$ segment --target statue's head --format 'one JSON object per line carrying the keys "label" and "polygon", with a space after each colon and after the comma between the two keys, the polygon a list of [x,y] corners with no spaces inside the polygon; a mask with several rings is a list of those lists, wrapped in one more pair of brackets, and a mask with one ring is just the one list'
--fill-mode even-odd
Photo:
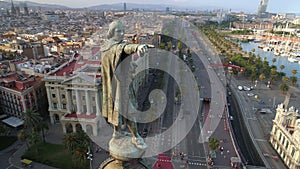
{"label": "statue's head", "polygon": [[109,26],[109,28],[107,38],[110,39],[111,39],[118,42],[122,41],[124,37],[124,29],[123,24],[119,21],[113,21]]}

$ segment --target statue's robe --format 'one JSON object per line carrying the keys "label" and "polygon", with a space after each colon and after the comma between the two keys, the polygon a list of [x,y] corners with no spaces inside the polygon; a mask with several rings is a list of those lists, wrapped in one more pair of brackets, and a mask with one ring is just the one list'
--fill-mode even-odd
{"label": "statue's robe", "polygon": [[[107,42],[106,47],[102,48],[101,68],[102,88],[103,97],[102,98],[102,116],[107,119],[108,122],[116,126],[121,125],[122,121],[121,112],[119,111],[125,110],[120,106],[122,106],[121,101],[122,101],[120,88],[120,84],[119,80],[115,77],[115,72],[120,63],[128,56],[136,52],[139,45],[135,44],[130,44],[119,42],[120,43],[114,42]],[[114,81],[117,84],[113,84]]]}

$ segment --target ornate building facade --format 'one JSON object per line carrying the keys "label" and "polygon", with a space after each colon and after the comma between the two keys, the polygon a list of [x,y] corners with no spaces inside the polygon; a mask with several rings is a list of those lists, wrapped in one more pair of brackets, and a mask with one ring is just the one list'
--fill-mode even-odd
{"label": "ornate building facade", "polygon": [[273,121],[273,126],[270,137],[270,141],[272,145],[286,165],[291,169],[299,169],[300,167],[300,146],[299,148],[300,142],[300,115],[298,111],[293,107],[288,108],[290,109],[286,109],[283,104],[278,105],[278,106],[276,110],[277,112],[274,120]]}
{"label": "ornate building facade", "polygon": [[47,93],[47,98],[49,105],[49,112],[51,123],[61,123],[64,133],[74,132],[80,130],[84,130],[89,135],[97,136],[101,115],[101,88],[99,66],[100,68],[100,60],[94,61],[81,58],[74,58],[60,66],[58,70],[53,71],[47,74],[44,79]]}

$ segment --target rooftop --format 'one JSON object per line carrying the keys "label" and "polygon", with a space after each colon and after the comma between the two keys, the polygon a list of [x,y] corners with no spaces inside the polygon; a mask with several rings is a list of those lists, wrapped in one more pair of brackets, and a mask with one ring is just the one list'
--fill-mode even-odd
{"label": "rooftop", "polygon": [[31,75],[25,74],[18,72],[12,72],[6,75],[8,76],[5,77],[1,77],[0,80],[0,86],[14,90],[18,92],[22,92],[25,91],[32,86],[34,86],[38,85],[41,81],[42,77]]}
{"label": "rooftop", "polygon": [[[74,59],[63,64],[56,70],[53,71],[48,75],[53,76],[63,76],[70,77],[77,73],[75,72],[93,73],[99,73],[98,69],[99,69],[101,62],[100,60],[93,60],[83,59],[79,57],[76,58],[78,59]],[[99,76],[100,75],[96,76],[99,77]]]}

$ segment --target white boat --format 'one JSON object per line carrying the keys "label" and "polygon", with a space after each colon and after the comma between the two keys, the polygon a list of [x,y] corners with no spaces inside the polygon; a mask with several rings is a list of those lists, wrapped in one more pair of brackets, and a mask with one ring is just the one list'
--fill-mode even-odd
{"label": "white boat", "polygon": [[263,51],[271,51],[271,48],[267,46],[265,46],[264,48],[263,46]]}
{"label": "white boat", "polygon": [[258,43],[264,40],[260,38],[256,38],[258,39],[254,39],[255,44],[256,43]]}
{"label": "white boat", "polygon": [[281,53],[277,50],[275,51],[274,52],[275,57],[276,56],[280,56]]}
{"label": "white boat", "polygon": [[299,63],[300,61],[300,60],[294,57],[288,57],[288,61],[296,63]]}

